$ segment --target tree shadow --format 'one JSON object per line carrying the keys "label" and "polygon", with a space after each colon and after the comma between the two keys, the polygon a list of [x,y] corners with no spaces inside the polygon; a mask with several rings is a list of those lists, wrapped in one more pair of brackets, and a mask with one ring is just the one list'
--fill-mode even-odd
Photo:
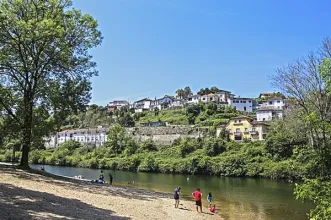
{"label": "tree shadow", "polygon": [[109,210],[98,208],[82,202],[76,199],[70,199],[57,196],[52,194],[19,188],[9,184],[4,184],[0,183],[0,212],[1,214],[0,219],[81,219],[85,220],[90,219],[103,219],[126,220],[131,218],[114,215],[114,212]]}
{"label": "tree shadow", "polygon": [[160,193],[151,191],[134,188],[129,187],[115,186],[107,184],[103,184],[93,183],[85,181],[75,179],[71,179],[59,176],[44,172],[36,171],[28,171],[30,172],[25,171],[17,170],[10,168],[5,171],[20,179],[36,181],[63,187],[70,190],[79,190],[77,191],[83,190],[90,193],[110,196],[110,195],[123,197],[124,198],[133,198],[141,200],[152,200],[162,198],[170,198],[170,196],[164,193]]}

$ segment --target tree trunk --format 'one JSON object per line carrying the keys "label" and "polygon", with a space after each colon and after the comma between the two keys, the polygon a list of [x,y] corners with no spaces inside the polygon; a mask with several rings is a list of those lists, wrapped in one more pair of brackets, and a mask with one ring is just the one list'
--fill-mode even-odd
{"label": "tree trunk", "polygon": [[24,123],[22,127],[23,133],[22,150],[22,154],[20,166],[26,169],[29,169],[29,152],[31,144],[32,138],[32,130],[33,106],[33,102],[31,102],[31,100],[27,94],[24,98],[25,109],[24,116]]}

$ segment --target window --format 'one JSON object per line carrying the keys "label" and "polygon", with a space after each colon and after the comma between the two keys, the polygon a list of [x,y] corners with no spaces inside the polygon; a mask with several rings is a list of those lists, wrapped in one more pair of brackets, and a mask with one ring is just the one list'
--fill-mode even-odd
{"label": "window", "polygon": [[265,121],[265,118],[263,118],[263,121]]}
{"label": "window", "polygon": [[230,129],[227,131],[230,133],[233,131]]}
{"label": "window", "polygon": [[239,120],[239,123],[241,123],[241,120]]}
{"label": "window", "polygon": [[249,131],[248,130],[248,128],[245,128],[245,132]]}
{"label": "window", "polygon": [[255,132],[256,130],[255,126],[254,128],[253,126],[252,131]]}
{"label": "window", "polygon": [[244,102],[242,101],[241,99],[240,103]]}
{"label": "window", "polygon": [[246,103],[246,101],[243,101],[243,103]]}
{"label": "window", "polygon": [[244,108],[244,111],[246,111],[246,105]]}
{"label": "window", "polygon": [[84,142],[84,138],[81,138],[81,142]]}
{"label": "window", "polygon": [[280,100],[277,100],[277,103],[280,103]]}
{"label": "window", "polygon": [[205,98],[202,98],[202,100],[205,100]]}
{"label": "window", "polygon": [[236,132],[240,133],[238,132],[240,132],[240,128],[236,128]]}
{"label": "window", "polygon": [[250,99],[249,102],[250,103],[251,103]]}
{"label": "window", "polygon": [[269,105],[272,105],[274,103],[271,101],[270,100]]}

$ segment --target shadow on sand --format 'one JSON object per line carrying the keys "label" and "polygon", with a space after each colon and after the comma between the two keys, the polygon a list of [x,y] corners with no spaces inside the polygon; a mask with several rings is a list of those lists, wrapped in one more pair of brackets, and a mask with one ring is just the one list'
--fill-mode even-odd
{"label": "shadow on sand", "polygon": [[56,196],[52,194],[19,188],[9,184],[0,184],[0,219],[84,219],[103,219],[126,220],[131,218],[116,216],[113,211],[100,209],[75,199],[70,199]]}

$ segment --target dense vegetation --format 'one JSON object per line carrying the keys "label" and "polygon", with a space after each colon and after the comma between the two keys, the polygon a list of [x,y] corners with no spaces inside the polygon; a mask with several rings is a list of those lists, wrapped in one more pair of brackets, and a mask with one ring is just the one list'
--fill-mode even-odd
{"label": "dense vegetation", "polygon": [[31,152],[31,162],[35,163],[96,168],[148,172],[192,174],[201,174],[223,176],[238,176],[283,178],[298,179],[307,175],[312,165],[303,160],[301,155],[295,146],[292,153],[282,158],[279,154],[275,154],[272,147],[267,147],[266,143],[254,142],[256,143],[249,142],[241,144],[227,141],[222,138],[214,138],[210,137],[202,139],[192,139],[186,138],[175,141],[172,146],[168,147],[157,145],[150,140],[145,142],[139,143],[135,142],[131,137],[126,135],[122,128],[115,126],[111,131],[109,135],[110,141],[103,147],[95,149],[90,147],[85,147],[76,142],[66,142],[56,149],[44,150],[36,150]]}
{"label": "dense vegetation", "polygon": [[[53,130],[53,122],[60,124],[67,115],[82,109],[90,102],[91,78],[97,75],[96,65],[88,51],[102,43],[101,32],[97,29],[98,25],[97,21],[91,16],[73,8],[71,0],[33,1],[23,1],[1,0],[0,5],[0,61],[1,71],[0,94],[0,116],[6,125],[6,129],[21,137],[22,148],[21,167],[29,168],[28,160],[30,150],[36,141]],[[52,120],[47,120],[52,115]]]}
{"label": "dense vegetation", "polygon": [[134,117],[137,121],[137,123],[141,123],[161,121],[168,122],[171,124],[182,125],[187,125],[189,124],[201,126],[218,126],[222,124],[226,124],[232,116],[233,117],[238,116],[240,113],[233,108],[229,106],[225,107],[219,107],[214,103],[209,103],[207,104],[201,103],[194,105],[188,105],[184,108],[179,110],[162,110],[156,114],[153,112],[143,112],[135,114]]}

